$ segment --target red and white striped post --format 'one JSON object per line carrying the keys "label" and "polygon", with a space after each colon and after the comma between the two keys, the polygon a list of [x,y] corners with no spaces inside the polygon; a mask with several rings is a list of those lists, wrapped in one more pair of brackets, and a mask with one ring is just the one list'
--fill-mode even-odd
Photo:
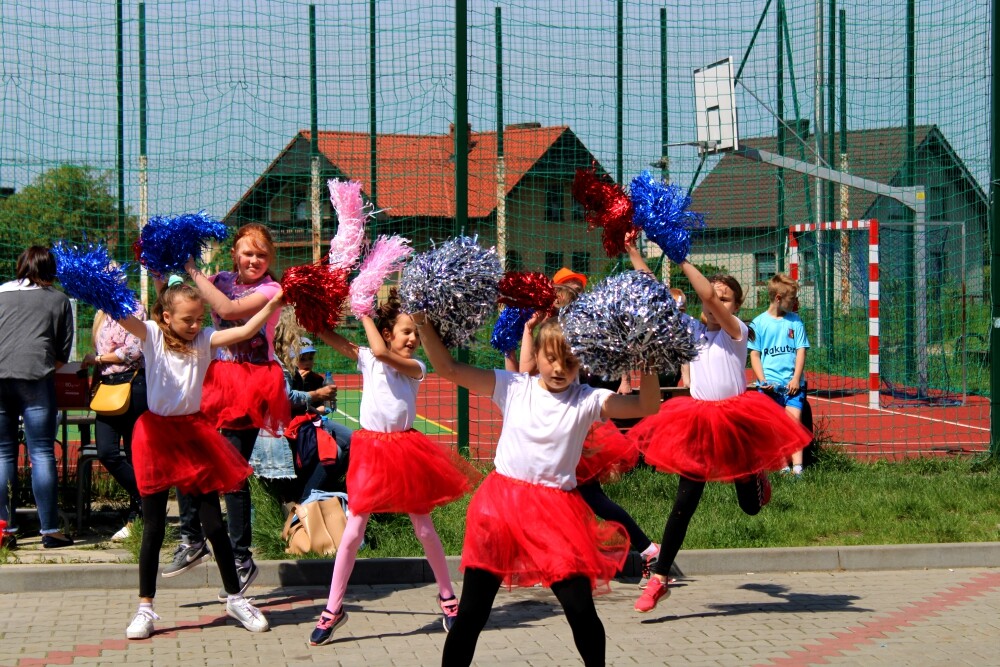
{"label": "red and white striped post", "polygon": [[818,223],[808,223],[789,226],[789,275],[794,280],[799,280],[799,256],[797,234],[810,231],[853,230],[867,229],[869,238],[868,250],[869,266],[868,275],[869,327],[869,380],[868,384],[869,408],[875,410],[880,409],[879,304],[879,253],[878,222],[876,219],[846,220]]}

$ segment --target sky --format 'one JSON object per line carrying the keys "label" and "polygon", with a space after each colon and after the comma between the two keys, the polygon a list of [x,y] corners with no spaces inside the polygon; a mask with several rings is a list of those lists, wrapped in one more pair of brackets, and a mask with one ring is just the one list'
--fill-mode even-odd
{"label": "sky", "polygon": [[[146,3],[150,215],[205,209],[221,218],[300,129],[309,129],[308,1],[164,0]],[[67,162],[114,170],[116,162],[115,0],[3,0],[0,13],[0,185],[20,189],[45,169]],[[615,0],[490,2],[468,0],[469,120],[476,131],[496,129],[495,6],[502,11],[504,122],[567,125],[613,174],[615,162]],[[741,63],[766,0],[625,1],[624,171],[626,180],[660,156],[660,7],[667,12],[669,130],[672,143],[694,140],[693,69],[728,56]],[[937,123],[982,186],[989,180],[989,0],[954,3],[917,0],[917,124]],[[376,9],[377,114],[380,132],[445,134],[454,118],[454,7],[440,0],[377,0]],[[844,0],[847,23],[849,129],[900,126],[905,122],[905,1]],[[319,126],[323,130],[368,131],[368,1],[315,2],[317,19]],[[775,1],[747,61],[737,96],[742,137],[775,134]],[[796,99],[786,83],[786,109],[806,117],[813,115],[815,3],[787,0]],[[138,210],[138,3],[124,0],[126,200],[133,213]],[[680,145],[669,151],[673,180],[688,186],[699,162],[695,148]]]}

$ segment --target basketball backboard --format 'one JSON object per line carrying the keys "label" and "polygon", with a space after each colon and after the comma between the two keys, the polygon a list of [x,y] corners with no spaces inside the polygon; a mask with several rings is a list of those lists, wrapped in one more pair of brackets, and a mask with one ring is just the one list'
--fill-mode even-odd
{"label": "basketball backboard", "polygon": [[731,57],[694,70],[697,139],[700,155],[710,154],[739,149],[734,77]]}

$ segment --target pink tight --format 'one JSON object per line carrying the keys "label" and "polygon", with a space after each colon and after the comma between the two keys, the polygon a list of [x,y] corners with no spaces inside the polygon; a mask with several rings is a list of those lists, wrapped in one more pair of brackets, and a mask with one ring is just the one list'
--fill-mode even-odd
{"label": "pink tight", "polygon": [[[353,569],[370,514],[351,515],[347,522],[335,561],[327,607],[332,612],[340,611],[348,582]],[[415,534],[423,546],[426,557],[434,574],[441,598],[447,599],[455,596],[451,583],[446,557],[438,535],[429,514],[416,515],[411,513],[409,517],[413,525]]]}

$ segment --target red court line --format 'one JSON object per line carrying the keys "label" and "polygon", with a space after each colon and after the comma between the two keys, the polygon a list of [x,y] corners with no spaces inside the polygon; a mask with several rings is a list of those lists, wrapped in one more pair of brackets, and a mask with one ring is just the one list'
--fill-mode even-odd
{"label": "red court line", "polygon": [[990,594],[1000,587],[1000,572],[991,572],[975,576],[966,582],[902,607],[884,618],[878,618],[842,631],[833,633],[834,637],[803,645],[800,649],[787,652],[786,656],[759,663],[757,667],[774,666],[799,666],[827,664],[828,657],[840,657],[863,646],[885,639],[891,634],[938,616],[973,599]]}

